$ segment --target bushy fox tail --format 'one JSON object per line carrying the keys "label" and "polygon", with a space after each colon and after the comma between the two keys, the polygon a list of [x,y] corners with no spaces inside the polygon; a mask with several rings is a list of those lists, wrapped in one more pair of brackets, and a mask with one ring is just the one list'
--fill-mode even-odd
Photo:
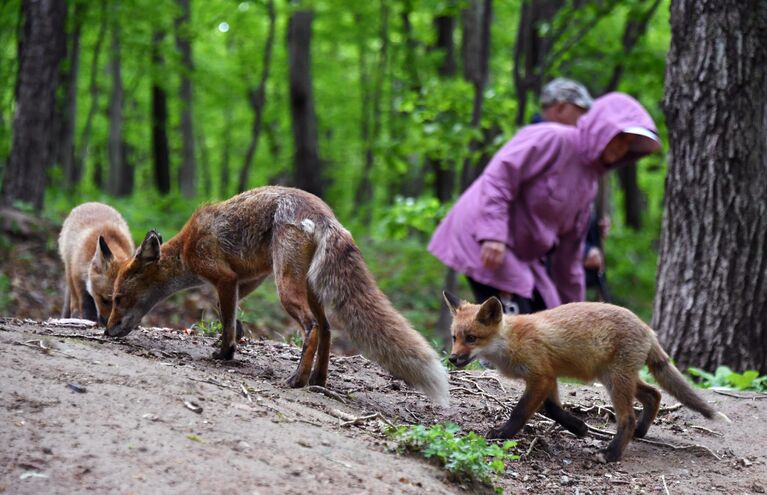
{"label": "bushy fox tail", "polygon": [[723,414],[716,411],[697,394],[694,390],[687,382],[682,374],[674,365],[653,334],[652,337],[652,346],[648,355],[646,363],[651,373],[655,378],[661,387],[672,395],[687,407],[698,412],[707,418],[713,419],[719,416],[726,418]]}
{"label": "bushy fox tail", "polygon": [[332,218],[315,226],[314,233],[317,245],[308,274],[309,284],[323,305],[332,307],[344,326],[353,343],[359,347],[365,356],[378,363],[394,375],[422,391],[438,404],[447,406],[449,398],[447,372],[440,362],[437,353],[428,343],[392,305],[376,284],[349,232]]}

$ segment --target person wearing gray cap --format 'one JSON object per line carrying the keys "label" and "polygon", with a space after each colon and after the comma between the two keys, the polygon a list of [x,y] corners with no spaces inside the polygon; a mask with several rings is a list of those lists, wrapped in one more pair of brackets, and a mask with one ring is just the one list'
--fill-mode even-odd
{"label": "person wearing gray cap", "polygon": [[591,108],[593,100],[587,89],[581,84],[570,79],[562,78],[556,78],[548,83],[543,87],[540,99],[541,110],[540,121],[555,122],[567,125],[576,125],[578,119]]}

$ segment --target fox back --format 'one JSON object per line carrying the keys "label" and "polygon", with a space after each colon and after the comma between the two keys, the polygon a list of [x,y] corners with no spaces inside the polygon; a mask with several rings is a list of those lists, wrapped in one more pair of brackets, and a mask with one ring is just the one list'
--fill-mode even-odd
{"label": "fox back", "polygon": [[62,314],[66,317],[73,316],[95,320],[99,317],[105,318],[111,310],[113,284],[120,266],[129,260],[134,248],[133,242],[126,222],[118,212],[106,204],[91,202],[80,205],[72,210],[64,222],[59,238],[59,252],[65,267],[65,303]]}

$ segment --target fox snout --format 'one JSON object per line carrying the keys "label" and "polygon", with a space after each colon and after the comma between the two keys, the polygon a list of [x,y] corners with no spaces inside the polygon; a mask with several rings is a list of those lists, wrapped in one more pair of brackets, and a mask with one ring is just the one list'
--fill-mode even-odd
{"label": "fox snout", "polygon": [[474,359],[468,354],[460,354],[452,353],[449,358],[450,363],[459,368],[463,367],[470,363]]}
{"label": "fox snout", "polygon": [[134,329],[136,325],[130,322],[125,318],[120,320],[115,323],[112,322],[113,318],[110,317],[105,330],[104,335],[111,337],[121,337],[127,335]]}

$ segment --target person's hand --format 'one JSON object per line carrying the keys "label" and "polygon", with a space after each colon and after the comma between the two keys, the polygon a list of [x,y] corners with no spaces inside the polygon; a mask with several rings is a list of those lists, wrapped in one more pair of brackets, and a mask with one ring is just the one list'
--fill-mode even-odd
{"label": "person's hand", "polygon": [[596,270],[600,272],[604,271],[604,258],[600,249],[596,247],[591,247],[588,252],[584,260],[584,268],[591,270]]}
{"label": "person's hand", "polygon": [[506,245],[502,242],[487,240],[482,242],[481,252],[480,254],[483,265],[490,269],[497,269],[502,265],[506,248]]}

